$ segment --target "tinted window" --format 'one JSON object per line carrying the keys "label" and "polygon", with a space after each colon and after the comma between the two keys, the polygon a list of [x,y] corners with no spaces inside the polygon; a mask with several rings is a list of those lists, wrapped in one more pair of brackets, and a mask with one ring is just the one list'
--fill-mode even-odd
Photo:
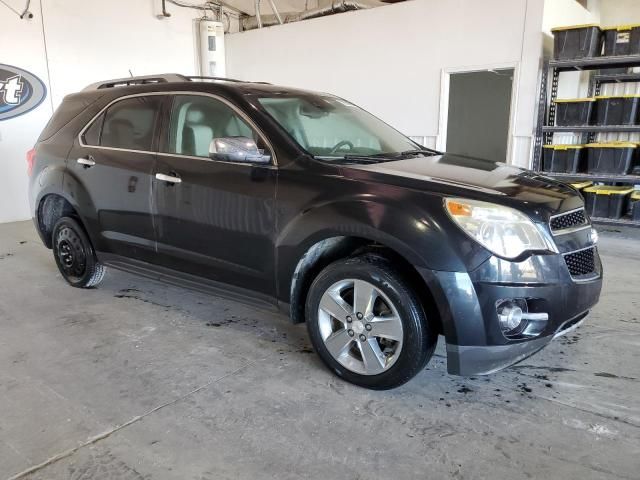
{"label": "tinted window", "polygon": [[223,102],[214,98],[205,96],[177,95],[174,99],[170,119],[169,136],[165,150],[169,153],[173,153],[192,156],[209,157],[209,149],[211,142],[214,138],[231,137],[246,137],[254,139],[260,148],[264,148],[257,134],[238,113]]}
{"label": "tinted window", "polygon": [[104,114],[101,114],[98,118],[94,120],[90,127],[86,130],[82,137],[83,142],[87,145],[100,145],[100,136],[104,119]]}
{"label": "tinted window", "polygon": [[104,146],[134,150],[151,151],[157,122],[160,103],[163,97],[159,95],[129,98],[113,104],[105,113],[99,145]]}

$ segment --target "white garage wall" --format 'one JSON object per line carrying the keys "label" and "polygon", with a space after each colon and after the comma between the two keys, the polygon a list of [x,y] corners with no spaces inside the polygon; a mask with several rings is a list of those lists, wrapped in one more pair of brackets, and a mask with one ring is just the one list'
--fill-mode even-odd
{"label": "white garage wall", "polygon": [[[4,222],[28,218],[27,195],[26,152],[33,146],[35,138],[45,125],[52,113],[51,104],[48,97],[41,105],[34,110],[18,117],[0,122],[0,161],[2,165],[3,179],[0,189],[0,222]],[[41,22],[21,20],[0,4],[0,43],[3,47],[0,52],[0,63],[11,65],[30,71],[44,81],[49,89]],[[37,18],[40,16],[39,5],[34,1],[31,10]],[[17,10],[19,5],[13,2]]]}
{"label": "white garage wall", "polygon": [[197,74],[197,68],[195,24],[191,20],[201,15],[197,10],[171,8],[172,18],[160,20],[154,16],[158,4],[157,0],[117,0],[101,1],[71,0],[48,0],[44,5],[44,19],[54,104],[59,103],[64,95],[84,88],[87,84],[105,79],[129,76],[129,68],[136,76],[172,71],[188,74]]}
{"label": "white garage wall", "polygon": [[349,99],[377,115],[408,135],[428,138],[428,144],[434,144],[438,133],[441,71],[447,69],[512,63],[518,65],[517,108],[511,133],[513,146],[511,162],[521,165],[529,165],[535,113],[535,101],[541,52],[543,0],[415,0],[409,2],[229,35],[226,40],[228,76],[249,80],[259,80],[334,93]]}
{"label": "white garage wall", "polygon": [[636,0],[601,0],[601,4],[600,9],[602,25],[605,26],[612,26],[628,24],[636,24],[640,23],[640,1]]}
{"label": "white garage wall", "polygon": [[[130,68],[135,75],[141,75],[166,72],[197,74],[196,41],[193,19],[201,15],[198,11],[173,7],[170,19],[158,20],[155,16],[158,11],[158,0],[119,0],[97,1],[75,0],[47,0],[42,2],[44,11],[40,12],[40,2],[32,0],[30,9],[34,14],[33,20],[22,20],[0,4],[0,43],[3,47],[0,54],[0,63],[12,65],[31,71],[45,81],[50,95],[36,110],[16,118],[0,122],[0,160],[3,164],[3,185],[0,189],[0,223],[29,218],[25,153],[30,149],[52,112],[66,94],[76,91],[95,81],[128,76]],[[7,0],[17,10],[23,8],[24,0]],[[48,77],[44,43],[45,38],[49,61],[50,81]]]}

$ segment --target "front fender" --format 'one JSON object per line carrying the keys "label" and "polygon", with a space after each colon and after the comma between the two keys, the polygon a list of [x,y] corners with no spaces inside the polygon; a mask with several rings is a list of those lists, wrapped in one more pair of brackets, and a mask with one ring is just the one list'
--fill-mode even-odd
{"label": "front fender", "polygon": [[312,246],[323,240],[336,237],[359,238],[380,244],[396,252],[416,268],[431,270],[458,271],[467,271],[470,266],[478,265],[489,257],[485,250],[476,248],[463,233],[446,218],[441,201],[437,202],[442,213],[440,217],[410,203],[400,202],[390,202],[364,196],[358,199],[332,202],[304,210],[285,225],[276,241],[279,277],[278,282],[278,298],[282,301],[288,301],[293,275],[300,260]]}

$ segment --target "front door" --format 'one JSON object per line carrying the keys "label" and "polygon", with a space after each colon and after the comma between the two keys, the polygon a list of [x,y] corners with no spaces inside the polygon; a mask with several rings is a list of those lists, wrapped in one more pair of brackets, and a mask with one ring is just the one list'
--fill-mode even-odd
{"label": "front door", "polygon": [[[172,99],[169,117],[164,130],[154,181],[158,259],[162,266],[212,280],[263,293],[269,296],[275,295],[274,265],[275,199],[277,172],[272,153],[266,146],[264,139],[246,116],[225,100],[206,94],[176,94]],[[210,157],[210,147],[213,139],[251,139],[261,148],[268,163],[260,163]]]}
{"label": "front door", "polygon": [[78,196],[77,200],[84,212],[91,212],[85,219],[95,247],[98,251],[151,261],[155,253],[155,238],[152,211],[152,197],[151,192],[160,115],[160,105],[164,97],[160,95],[136,95],[119,100],[109,106],[81,133],[68,158],[69,172],[83,188],[73,194]]}

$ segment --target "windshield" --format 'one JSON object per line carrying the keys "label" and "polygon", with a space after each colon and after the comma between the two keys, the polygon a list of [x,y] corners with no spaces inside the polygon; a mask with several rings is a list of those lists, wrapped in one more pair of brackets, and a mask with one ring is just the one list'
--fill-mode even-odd
{"label": "windshield", "polygon": [[304,149],[315,157],[327,160],[354,159],[360,158],[370,159],[377,158],[381,160],[409,153],[418,152],[424,153],[428,151],[374,116],[347,101],[327,95],[304,94],[286,95],[279,94],[268,97],[258,97],[259,103],[297,142]]}

